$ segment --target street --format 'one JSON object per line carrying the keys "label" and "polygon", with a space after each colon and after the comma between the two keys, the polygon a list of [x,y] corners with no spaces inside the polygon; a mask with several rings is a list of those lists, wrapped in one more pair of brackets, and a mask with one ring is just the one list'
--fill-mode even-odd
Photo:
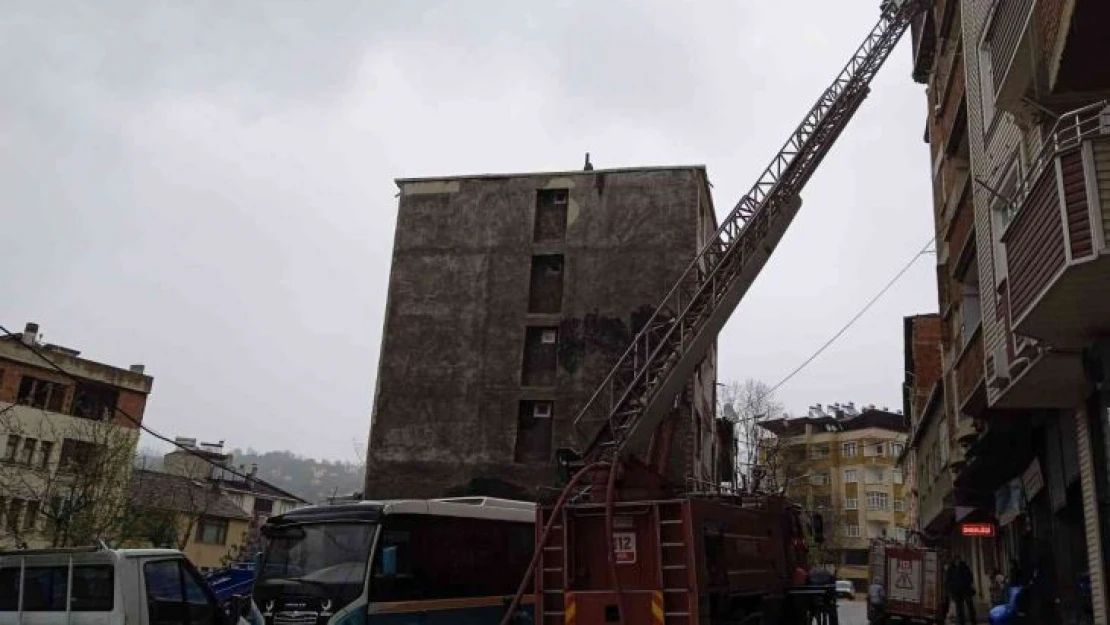
{"label": "street", "polygon": [[866,602],[861,596],[851,600],[838,599],[838,605],[839,625],[867,625],[866,608]]}

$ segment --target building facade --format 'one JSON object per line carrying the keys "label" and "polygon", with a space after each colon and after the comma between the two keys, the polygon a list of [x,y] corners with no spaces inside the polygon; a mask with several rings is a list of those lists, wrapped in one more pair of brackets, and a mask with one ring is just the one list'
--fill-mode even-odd
{"label": "building facade", "polygon": [[[127,502],[127,487],[145,406],[153,381],[138,364],[126,370],[83,358],[77,350],[43,342],[37,324],[28,323],[22,333],[0,337],[0,464],[0,547],[39,547],[87,544],[114,531],[113,523]],[[42,359],[40,354],[69,374],[65,376]]]}
{"label": "building facade", "polygon": [[[425,497],[472,494],[534,498],[538,487],[555,485],[554,451],[562,447],[578,447],[593,432],[575,432],[573,420],[644,322],[717,228],[704,167],[664,167],[397,180],[400,196],[388,297],[369,442],[365,497]],[[679,483],[687,479],[715,482],[721,453],[715,446],[715,345],[666,419],[667,475]]]}
{"label": "building facade", "polygon": [[764,443],[760,456],[775,489],[784,488],[788,497],[801,504],[807,513],[820,513],[824,522],[826,538],[813,564],[835,569],[838,578],[852,580],[858,592],[866,592],[870,541],[877,538],[906,539],[913,524],[907,509],[908,488],[903,470],[897,462],[904,452],[908,428],[903,414],[868,406],[859,411],[850,403],[845,405],[813,406],[806,417],[774,419],[761,423],[774,437]]}
{"label": "building facade", "polygon": [[208,489],[219,493],[236,507],[247,521],[244,535],[235,547],[246,553],[253,552],[260,543],[260,529],[268,518],[308,505],[308,501],[257,476],[257,465],[246,467],[240,465],[236,467],[233,454],[225,451],[223,440],[216,443],[197,442],[194,438],[176,437],[175,442],[179,447],[163,457],[164,473],[207,485]]}
{"label": "building facade", "polygon": [[[941,338],[945,372],[939,410],[954,427],[955,446],[947,457],[953,486],[953,524],[946,546],[970,560],[983,590],[986,574],[1015,560],[1021,571],[1044,570],[1053,583],[1062,619],[1076,617],[1106,624],[1107,398],[1100,384],[1108,361],[1101,337],[1110,329],[1110,298],[1103,288],[1110,276],[1106,231],[1110,209],[1110,73],[1108,69],[1110,4],[1096,0],[938,1],[914,26],[914,78],[928,85],[927,139],[931,149],[938,245],[938,288],[945,331]],[[963,538],[958,523],[987,522],[997,530],[993,537]],[[1089,597],[1080,588],[1084,576],[1091,580]]]}
{"label": "building facade", "polygon": [[220,568],[250,555],[252,519],[223,489],[214,488],[209,483],[181,475],[136,468],[131,483],[133,511],[123,544],[130,547],[150,547],[179,549],[203,572]]}

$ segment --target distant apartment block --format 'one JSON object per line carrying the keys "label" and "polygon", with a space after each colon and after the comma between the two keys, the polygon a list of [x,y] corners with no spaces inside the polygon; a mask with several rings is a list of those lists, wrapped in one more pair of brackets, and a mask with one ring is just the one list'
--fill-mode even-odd
{"label": "distant apartment block", "polygon": [[[476,494],[534,498],[537,488],[555,483],[554,454],[559,447],[575,447],[591,432],[574,432],[572,421],[643,323],[717,228],[704,167],[688,166],[410,179],[397,180],[400,198],[387,306],[368,451],[366,497],[415,497]],[[673,413],[659,432],[659,447],[667,451],[666,473],[675,481],[714,481],[721,460],[714,419],[716,364],[715,345],[674,405]]]}
{"label": "distant apartment block", "polygon": [[802,505],[807,514],[820,513],[825,523],[826,540],[817,556],[824,561],[811,563],[835,568],[839,578],[852,581],[858,592],[866,592],[869,543],[874,538],[907,539],[912,528],[907,501],[909,494],[904,470],[897,462],[905,450],[908,429],[905,415],[872,406],[858,407],[850,403],[825,406],[813,405],[804,417],[767,420],[760,424],[774,436],[762,442],[761,462],[774,489],[784,488],[788,497]]}
{"label": "distant apartment block", "polygon": [[[0,338],[0,446],[0,545],[32,547],[74,543],[85,544],[105,526],[105,515],[118,514],[126,498],[126,489],[145,406],[153,381],[140,364],[124,369],[81,358],[78,350],[42,342],[38,325],[29,322],[22,333]],[[73,377],[61,374],[32,351],[32,347]]]}

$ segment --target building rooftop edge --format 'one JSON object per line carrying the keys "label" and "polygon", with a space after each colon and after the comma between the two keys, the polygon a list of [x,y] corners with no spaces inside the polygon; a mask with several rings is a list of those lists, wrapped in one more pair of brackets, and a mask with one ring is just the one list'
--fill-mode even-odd
{"label": "building rooftop edge", "polygon": [[627,167],[588,170],[546,171],[506,173],[493,173],[414,177],[395,178],[394,182],[399,186],[407,183],[422,182],[510,178],[547,177],[639,172],[696,170],[705,174],[707,170],[705,164]]}

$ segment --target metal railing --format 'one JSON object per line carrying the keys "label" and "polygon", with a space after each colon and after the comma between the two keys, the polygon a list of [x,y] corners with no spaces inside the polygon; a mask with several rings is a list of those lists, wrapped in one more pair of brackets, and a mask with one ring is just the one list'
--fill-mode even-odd
{"label": "metal railing", "polygon": [[1059,154],[1078,147],[1086,140],[1095,136],[1110,135],[1110,100],[1102,100],[1084,106],[1064,114],[1054,123],[1041,147],[1031,160],[1013,198],[1006,205],[1006,221],[1011,222],[1019,215],[1031,191],[1044,169],[1052,164],[1053,159]]}

